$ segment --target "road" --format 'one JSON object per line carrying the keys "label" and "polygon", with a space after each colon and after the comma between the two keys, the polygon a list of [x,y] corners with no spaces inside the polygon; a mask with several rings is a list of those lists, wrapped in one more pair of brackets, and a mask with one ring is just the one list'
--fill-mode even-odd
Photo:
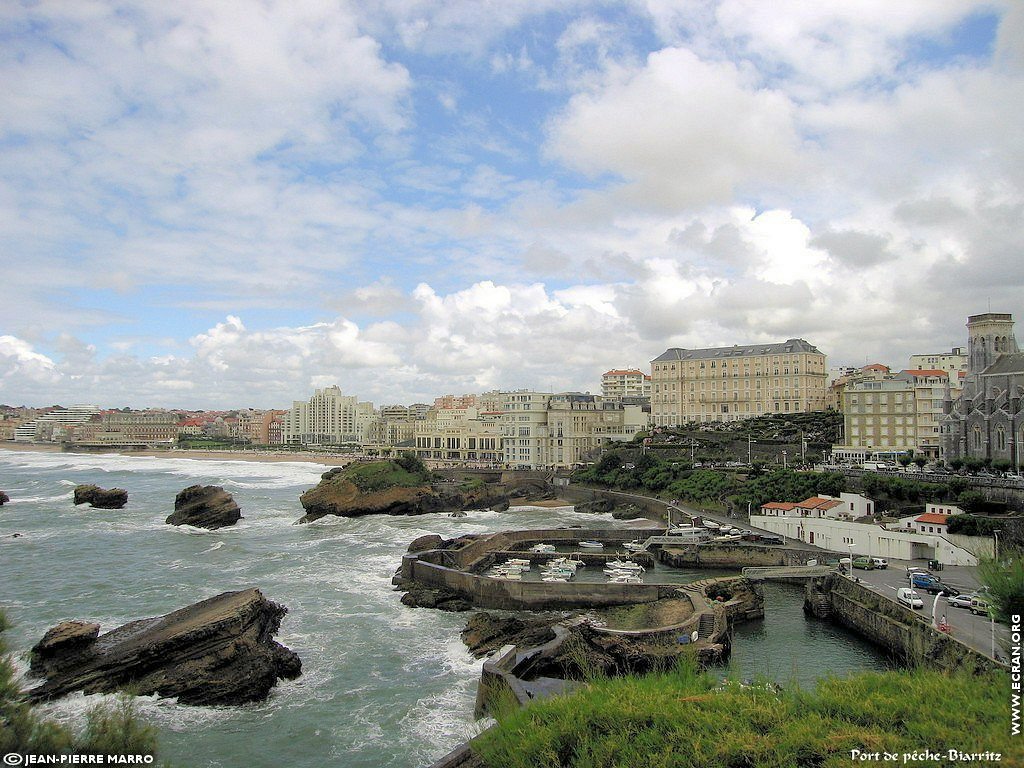
{"label": "road", "polygon": [[[915,610],[924,621],[931,622],[933,605],[939,619],[945,615],[953,637],[987,655],[992,656],[992,635],[995,630],[996,650],[1000,657],[1005,657],[1010,634],[1007,626],[991,622],[987,616],[974,616],[968,609],[953,607],[941,596],[935,604],[935,597],[922,589],[916,589],[924,604],[924,608]],[[923,566],[922,562],[890,561],[888,569],[866,570],[854,570],[854,577],[877,593],[895,601],[897,589],[909,586],[906,571],[907,566]],[[943,582],[965,594],[974,592],[979,586],[975,568],[954,566],[948,566],[936,574]],[[829,553],[838,558],[838,553]]]}

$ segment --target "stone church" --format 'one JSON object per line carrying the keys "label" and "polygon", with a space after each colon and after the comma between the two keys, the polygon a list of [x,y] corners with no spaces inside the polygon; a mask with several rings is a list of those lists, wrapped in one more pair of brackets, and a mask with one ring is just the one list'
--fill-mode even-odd
{"label": "stone church", "polygon": [[1007,460],[1015,467],[1024,462],[1020,449],[1024,443],[1024,355],[1019,350],[1013,331],[1014,320],[1011,314],[992,312],[968,317],[968,369],[960,396],[955,401],[947,394],[942,421],[943,450],[945,460],[970,457],[995,460]]}

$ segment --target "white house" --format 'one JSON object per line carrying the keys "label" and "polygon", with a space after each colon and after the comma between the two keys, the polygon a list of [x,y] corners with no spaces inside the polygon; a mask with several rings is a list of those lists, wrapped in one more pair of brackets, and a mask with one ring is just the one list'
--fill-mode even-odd
{"label": "white house", "polygon": [[922,533],[910,530],[891,530],[872,523],[860,523],[828,518],[798,516],[752,515],[750,521],[751,526],[805,542],[843,555],[870,556],[903,560],[937,560],[946,565],[959,565],[976,566],[979,560],[974,554],[937,533]]}

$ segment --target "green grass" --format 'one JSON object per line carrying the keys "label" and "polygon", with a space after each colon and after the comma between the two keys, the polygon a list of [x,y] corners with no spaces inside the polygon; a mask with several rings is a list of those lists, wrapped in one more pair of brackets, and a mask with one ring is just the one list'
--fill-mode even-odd
{"label": "green grass", "polygon": [[[0,634],[0,754],[45,755],[76,754],[109,755],[157,755],[156,730],[141,721],[136,713],[133,699],[127,694],[90,708],[87,713],[85,727],[81,733],[75,733],[64,726],[41,717],[24,699],[16,683],[16,676],[8,655],[5,642]],[[0,611],[0,633],[9,627],[6,618]]]}
{"label": "green grass", "polygon": [[[804,768],[850,768],[851,750],[886,751],[900,754],[922,750],[994,751],[1003,753],[1001,765],[1024,765],[1024,742],[1009,735],[1009,681],[1006,675],[969,676],[919,670],[872,673],[822,680],[812,692],[795,687],[777,692],[765,687],[743,687],[735,683],[721,684],[687,665],[670,672],[639,677],[593,679],[584,692],[549,699],[522,709],[508,708],[498,714],[498,725],[473,741],[473,750],[489,768]],[[944,760],[913,762],[920,766],[948,765]]]}
{"label": "green grass", "polygon": [[379,491],[394,487],[417,487],[430,483],[429,474],[415,469],[410,471],[396,461],[386,460],[385,461],[361,462],[349,465],[338,476],[350,481],[358,488],[365,493]]}

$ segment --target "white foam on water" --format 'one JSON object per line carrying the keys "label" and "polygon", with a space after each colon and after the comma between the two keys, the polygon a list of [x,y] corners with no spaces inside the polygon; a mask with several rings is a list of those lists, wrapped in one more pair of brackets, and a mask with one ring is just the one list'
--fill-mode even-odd
{"label": "white foam on water", "polygon": [[[8,502],[3,506],[38,503],[51,503],[67,501],[72,498],[72,494],[61,494],[54,496],[12,496]],[[8,491],[9,496],[12,492]]]}

